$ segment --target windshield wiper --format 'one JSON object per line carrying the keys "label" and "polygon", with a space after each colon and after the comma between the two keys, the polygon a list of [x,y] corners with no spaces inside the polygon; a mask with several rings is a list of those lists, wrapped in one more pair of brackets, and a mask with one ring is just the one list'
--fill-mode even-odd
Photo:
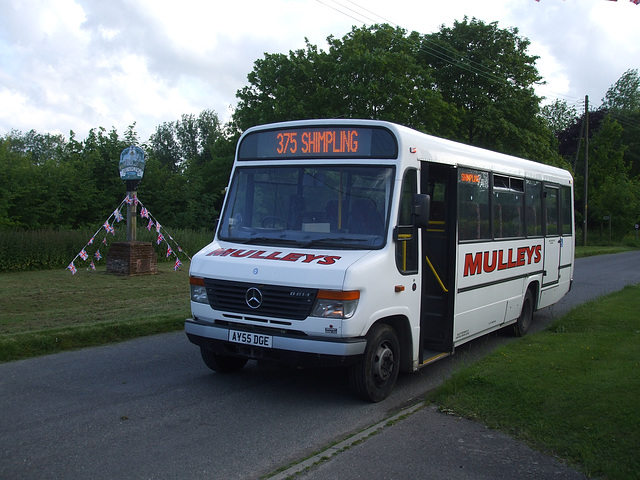
{"label": "windshield wiper", "polygon": [[329,237],[325,238],[314,239],[304,244],[309,247],[321,245],[328,246],[337,246],[345,248],[350,248],[356,246],[343,243],[344,242],[360,243],[365,242],[369,242],[369,239],[358,238],[348,237]]}
{"label": "windshield wiper", "polygon": [[284,238],[273,237],[263,236],[258,236],[245,239],[232,239],[231,241],[243,244],[261,244],[265,243],[270,244],[295,245],[302,243],[300,241]]}

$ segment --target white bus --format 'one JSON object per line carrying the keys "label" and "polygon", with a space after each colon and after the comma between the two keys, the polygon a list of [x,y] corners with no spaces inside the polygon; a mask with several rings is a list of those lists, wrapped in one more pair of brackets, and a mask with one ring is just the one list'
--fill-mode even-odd
{"label": "white bus", "polygon": [[571,289],[574,256],[573,181],[569,171],[437,138],[388,122],[360,120],[317,120],[280,123],[250,128],[240,138],[223,209],[213,242],[193,257],[190,270],[192,316],[184,324],[189,340],[200,347],[204,363],[218,373],[240,370],[249,359],[272,360],[300,366],[321,364],[348,367],[351,386],[362,399],[376,402],[390,395],[399,371],[412,371],[453,353],[458,345],[509,325],[518,336],[527,333],[535,310],[555,303]]}

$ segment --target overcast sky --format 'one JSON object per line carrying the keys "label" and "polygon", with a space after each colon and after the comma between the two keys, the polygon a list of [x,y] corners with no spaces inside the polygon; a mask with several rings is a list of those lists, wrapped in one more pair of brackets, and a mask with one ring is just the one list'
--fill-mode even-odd
{"label": "overcast sky", "polygon": [[640,69],[640,6],[625,0],[451,0],[245,0],[241,2],[203,0],[0,0],[0,136],[12,130],[60,133],[68,137],[71,129],[81,141],[92,127],[116,128],[121,135],[134,121],[141,141],[146,141],[159,124],[180,119],[182,114],[212,109],[226,122],[237,102],[235,92],[243,87],[255,61],[267,53],[285,53],[305,46],[304,39],[326,50],[326,36],[343,37],[352,27],[385,22],[426,35],[467,16],[490,22],[497,21],[501,28],[515,27],[532,42],[530,53],[540,56],[537,65],[547,84],[538,90],[539,95],[580,105],[587,94],[591,105],[598,106],[608,89],[628,68]]}

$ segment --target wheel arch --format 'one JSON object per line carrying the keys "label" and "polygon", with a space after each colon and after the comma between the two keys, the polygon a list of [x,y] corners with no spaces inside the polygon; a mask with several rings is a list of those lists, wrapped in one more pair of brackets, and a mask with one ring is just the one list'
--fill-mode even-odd
{"label": "wheel arch", "polygon": [[533,299],[533,311],[536,311],[539,301],[540,288],[540,284],[538,280],[534,280],[529,282],[526,289],[524,290],[523,295],[526,294],[526,291],[529,290],[531,291]]}
{"label": "wheel arch", "polygon": [[393,316],[383,317],[375,322],[372,326],[376,324],[385,324],[393,328],[397,335],[400,347],[400,371],[407,372],[411,372],[413,369],[413,341],[411,333],[410,321],[405,315],[395,315]]}

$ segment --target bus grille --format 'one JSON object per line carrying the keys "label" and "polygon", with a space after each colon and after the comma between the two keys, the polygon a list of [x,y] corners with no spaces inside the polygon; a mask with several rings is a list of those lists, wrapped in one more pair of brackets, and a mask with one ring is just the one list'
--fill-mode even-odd
{"label": "bus grille", "polygon": [[246,314],[265,316],[295,320],[303,320],[309,316],[317,294],[316,289],[235,282],[212,279],[205,279],[205,285],[209,302],[212,308],[216,310]]}

